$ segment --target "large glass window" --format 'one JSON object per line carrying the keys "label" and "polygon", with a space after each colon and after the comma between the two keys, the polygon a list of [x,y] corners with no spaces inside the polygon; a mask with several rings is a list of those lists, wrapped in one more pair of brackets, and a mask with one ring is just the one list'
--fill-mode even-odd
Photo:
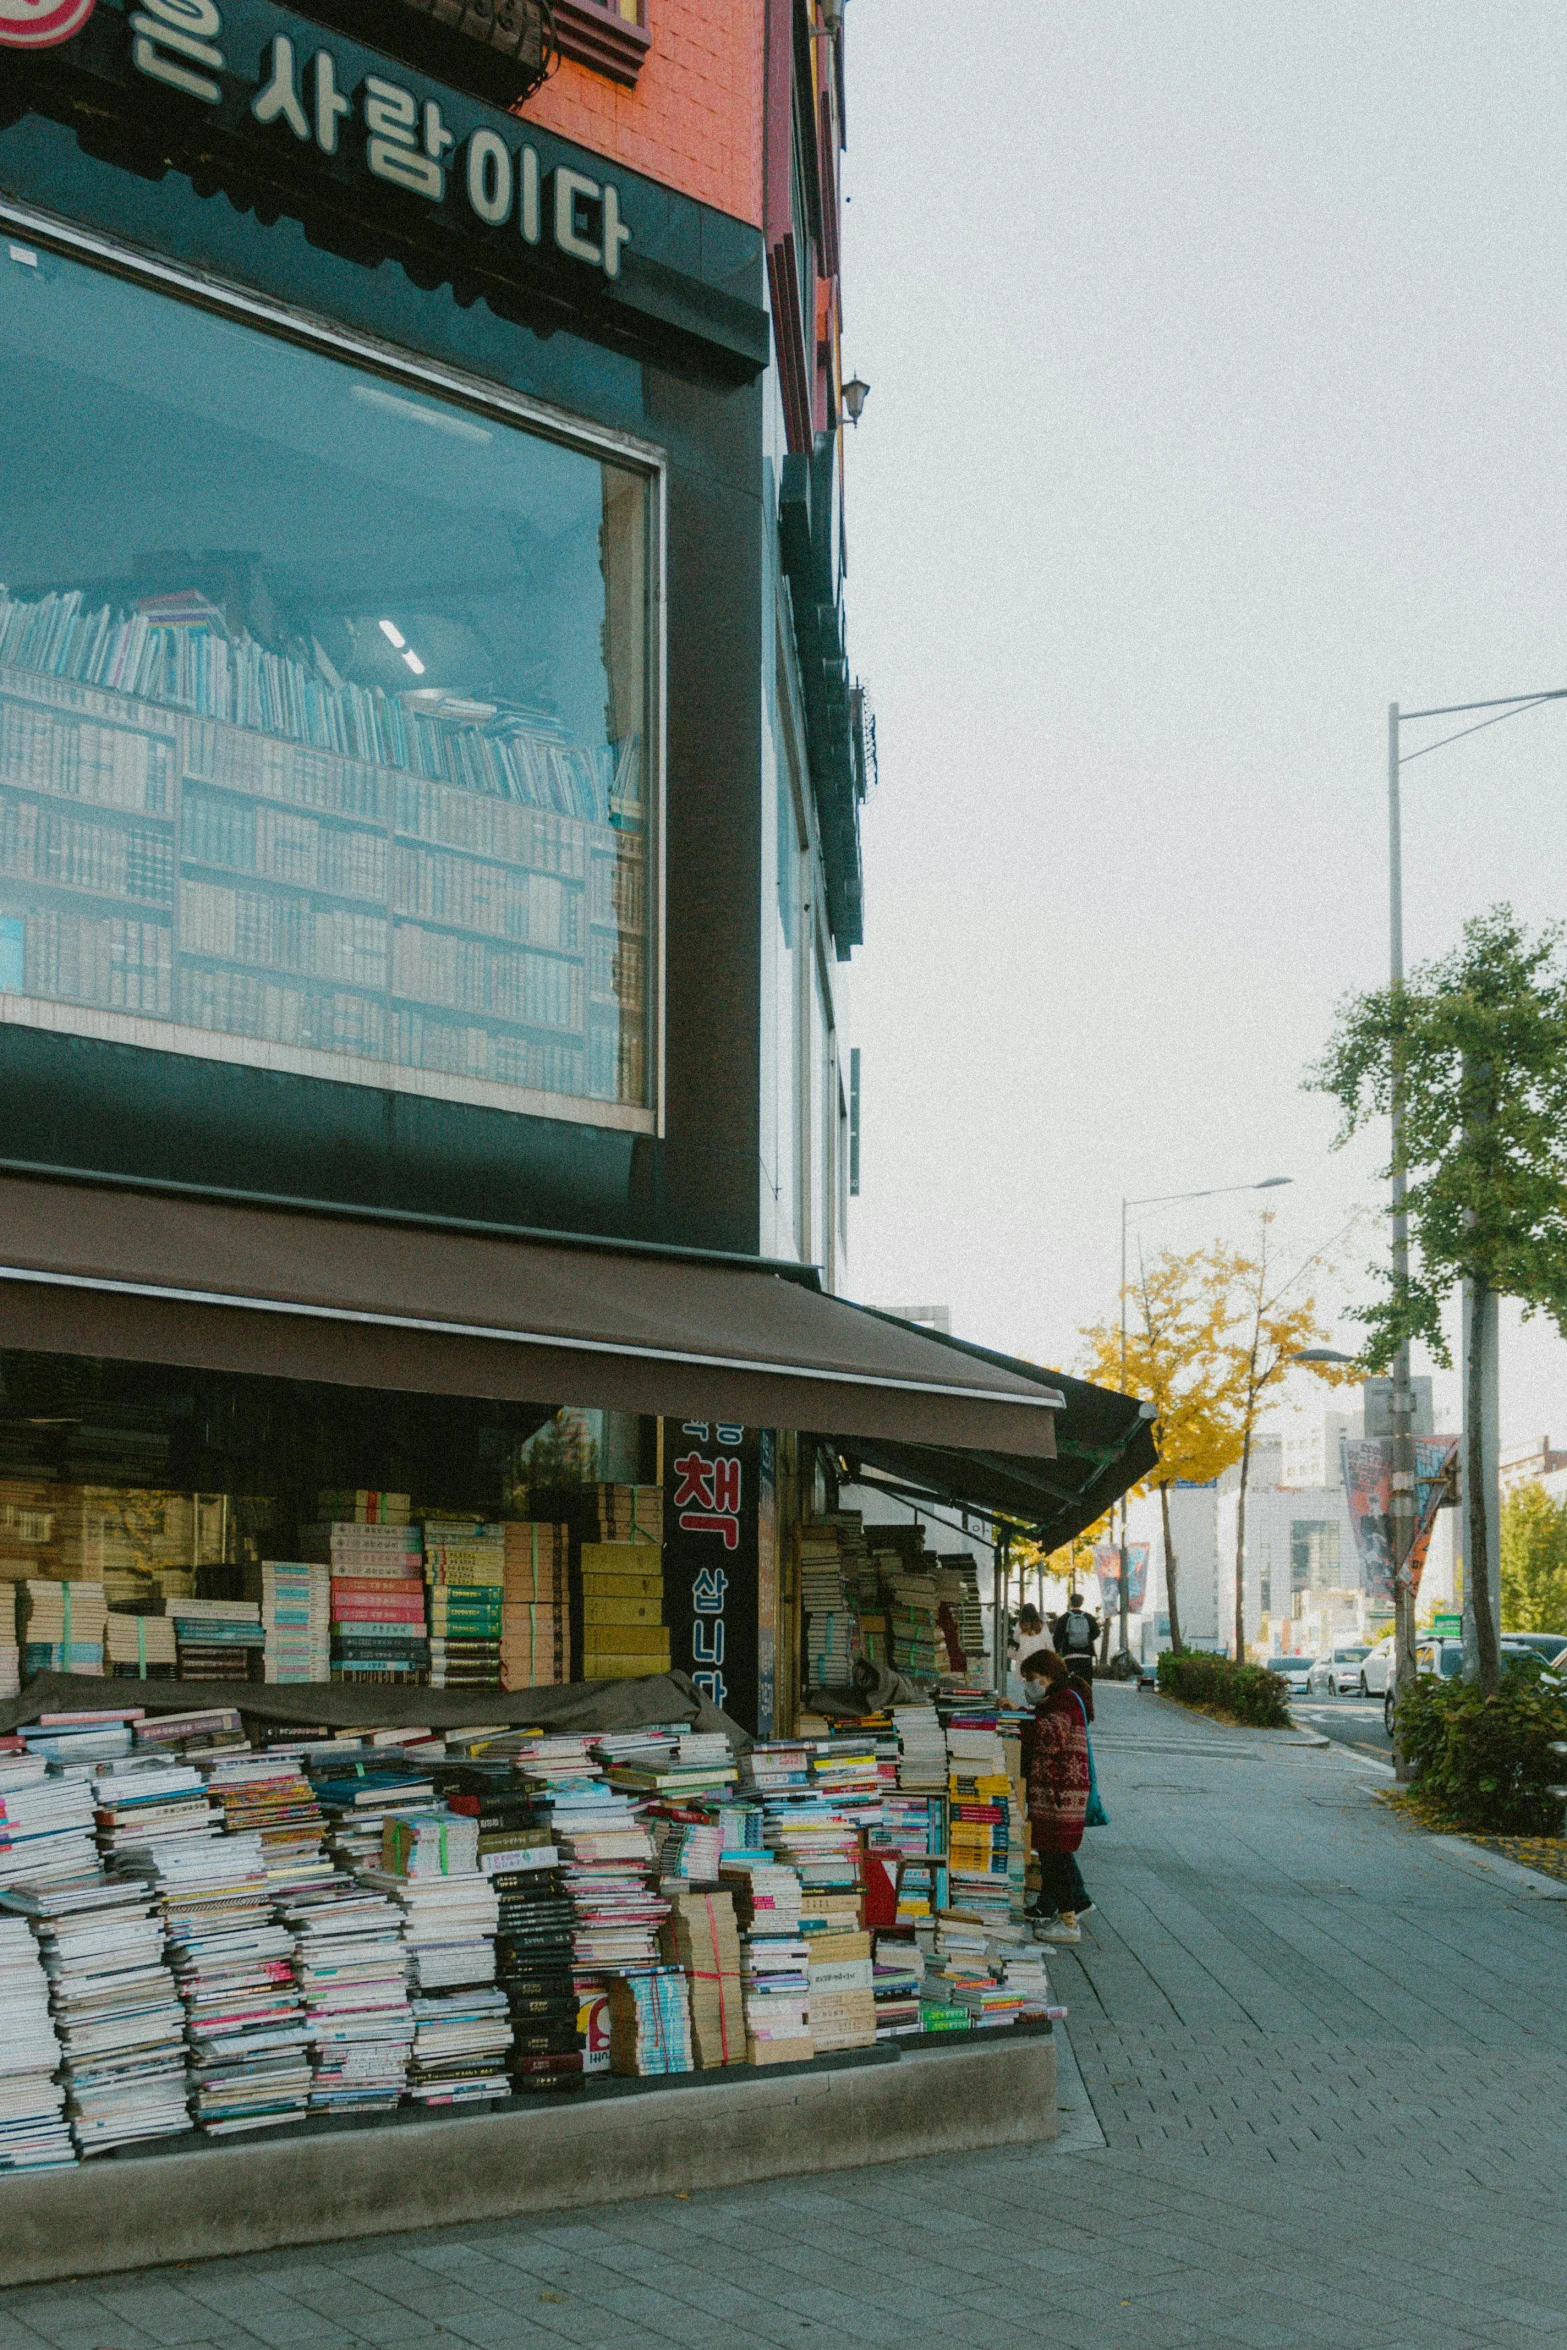
{"label": "large glass window", "polygon": [[0,483],[0,1012],[14,1020],[523,1109],[534,1094],[621,1125],[647,1123],[652,1107],[651,475],[41,250],[0,243],[0,411],[9,420]]}

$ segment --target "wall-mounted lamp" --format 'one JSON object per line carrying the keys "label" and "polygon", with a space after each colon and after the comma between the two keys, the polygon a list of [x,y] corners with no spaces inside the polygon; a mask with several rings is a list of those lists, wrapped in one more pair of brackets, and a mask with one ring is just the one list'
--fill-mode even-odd
{"label": "wall-mounted lamp", "polygon": [[849,423],[857,426],[871,387],[863,380],[856,376],[843,384],[841,392],[843,409]]}

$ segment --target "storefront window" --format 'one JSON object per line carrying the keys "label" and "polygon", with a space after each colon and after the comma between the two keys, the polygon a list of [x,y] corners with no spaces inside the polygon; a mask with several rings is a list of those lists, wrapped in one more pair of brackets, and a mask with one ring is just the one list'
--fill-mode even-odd
{"label": "storefront window", "polygon": [[12,423],[0,480],[0,1016],[36,1025],[458,1099],[640,1125],[651,1121],[653,763],[650,754],[650,475],[63,258],[0,244],[0,407]]}

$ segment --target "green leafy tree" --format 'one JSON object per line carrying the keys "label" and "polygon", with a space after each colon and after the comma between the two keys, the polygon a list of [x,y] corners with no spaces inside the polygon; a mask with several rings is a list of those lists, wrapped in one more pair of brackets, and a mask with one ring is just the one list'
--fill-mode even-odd
{"label": "green leafy tree", "polygon": [[1524,1631],[1555,1631],[1567,1626],[1567,1502],[1555,1503],[1538,1483],[1527,1483],[1505,1496],[1502,1509],[1500,1557],[1503,1622],[1505,1629]]}
{"label": "green leafy tree", "polygon": [[[1543,1309],[1567,1336],[1567,977],[1558,958],[1562,935],[1554,928],[1531,940],[1505,905],[1467,923],[1458,950],[1414,972],[1405,985],[1347,999],[1326,1053],[1307,1082],[1338,1100],[1341,1143],[1390,1110],[1396,1081],[1402,1084],[1412,1270],[1402,1285],[1386,1270],[1387,1295],[1360,1311],[1368,1330],[1367,1368],[1385,1370],[1404,1341],[1420,1341],[1445,1366],[1450,1360],[1442,1325],[1443,1306],[1457,1283],[1468,1281],[1477,1324],[1492,1293],[1519,1300],[1526,1316]],[[1478,1347],[1469,1368],[1468,1557],[1486,1559]],[[1499,1687],[1500,1653],[1487,1576],[1471,1572],[1481,1687],[1490,1695]]]}

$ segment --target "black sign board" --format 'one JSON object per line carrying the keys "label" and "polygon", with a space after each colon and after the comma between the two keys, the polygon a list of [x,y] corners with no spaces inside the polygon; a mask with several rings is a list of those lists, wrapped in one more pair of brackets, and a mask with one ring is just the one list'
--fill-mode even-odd
{"label": "black sign board", "polygon": [[774,1725],[774,1635],[776,1523],[774,1432],[725,1423],[663,1422],[665,1603],[674,1669],[688,1671],[714,1702],[757,1735],[770,1736]]}

